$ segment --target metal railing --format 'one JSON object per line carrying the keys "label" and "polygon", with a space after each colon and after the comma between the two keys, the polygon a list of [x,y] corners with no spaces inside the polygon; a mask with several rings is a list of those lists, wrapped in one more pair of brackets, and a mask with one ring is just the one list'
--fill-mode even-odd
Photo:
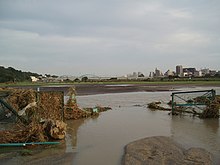
{"label": "metal railing", "polygon": [[[176,108],[177,107],[190,107],[194,106],[200,109],[200,106],[206,106],[210,104],[215,98],[216,94],[216,91],[212,89],[211,90],[207,90],[191,91],[177,92],[173,92],[171,96],[172,98],[172,113],[173,115]],[[191,99],[187,99],[183,97],[184,95],[191,94],[200,94],[200,93],[202,94],[196,97],[192,97],[191,95]],[[182,102],[180,103],[176,102],[176,98],[177,98]]]}

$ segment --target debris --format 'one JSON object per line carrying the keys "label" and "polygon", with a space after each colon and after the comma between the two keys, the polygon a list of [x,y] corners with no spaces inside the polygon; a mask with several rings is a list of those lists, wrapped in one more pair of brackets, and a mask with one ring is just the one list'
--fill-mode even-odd
{"label": "debris", "polygon": [[76,92],[74,88],[70,88],[68,93],[69,97],[69,98],[65,106],[65,110],[64,113],[65,119],[72,119],[76,120],[82,118],[86,118],[92,116],[98,116],[100,112],[103,112],[108,110],[112,108],[108,107],[105,107],[97,106],[93,108],[79,108],[76,99]]}
{"label": "debris", "polygon": [[132,106],[139,107],[143,107],[143,105],[137,104],[136,104]]}
{"label": "debris", "polygon": [[56,120],[48,120],[45,122],[43,127],[44,127],[47,134],[54,139],[59,139],[57,140],[64,139],[66,134],[67,124],[62,121]]}
{"label": "debris", "polygon": [[96,107],[98,110],[98,112],[104,112],[108,110],[111,110],[113,108],[109,107],[96,106]]}
{"label": "debris", "polygon": [[49,120],[44,123],[45,124],[33,122],[26,126],[24,125],[16,125],[13,130],[8,130],[0,131],[0,143],[16,143],[35,142],[45,142],[51,140],[64,139],[66,132],[66,125],[64,122],[56,120]]}
{"label": "debris", "polygon": [[[175,107],[175,108],[173,112],[171,113],[174,115],[185,113],[189,113],[200,117],[201,118],[219,118],[220,116],[219,112],[220,108],[220,95],[216,95],[214,100],[212,100],[206,97],[202,96],[196,97],[192,99],[188,100],[187,99],[187,103],[196,104],[202,104],[206,105],[206,107],[202,112],[198,112],[193,108],[189,108],[181,106],[176,106],[176,104],[174,101]],[[156,109],[159,110],[163,110],[163,107],[162,107],[157,104],[156,103],[158,102],[153,102],[149,104],[148,103],[148,107],[154,110]],[[172,105],[172,101],[169,101],[167,104],[171,106]],[[190,110],[187,110],[188,109]]]}
{"label": "debris", "polygon": [[74,88],[69,88],[69,91],[67,95],[69,96],[69,98],[65,106],[65,108],[64,115],[65,119],[76,119],[74,120],[82,118],[87,117],[88,114],[84,111],[78,107],[76,100],[76,92]]}
{"label": "debris", "polygon": [[65,119],[72,119],[77,120],[75,119],[85,118],[91,115],[92,114],[86,111],[84,111],[78,107],[75,97],[74,98],[71,92],[68,102],[67,100],[67,104],[65,105],[65,109],[64,113]]}
{"label": "debris", "polygon": [[7,98],[6,100],[14,109],[18,111],[23,109],[24,108],[30,103],[32,103],[36,101],[36,91],[35,91],[31,89],[20,89],[8,88],[7,90],[10,94]]}
{"label": "debris", "polygon": [[152,110],[158,110],[171,111],[171,108],[167,108],[160,106],[161,102],[152,102],[148,104],[148,108],[150,108]]}
{"label": "debris", "polygon": [[211,100],[204,96],[202,96],[194,98],[192,102],[197,103],[199,103],[210,104]]}
{"label": "debris", "polygon": [[79,108],[77,104],[73,105],[71,107],[67,106],[65,108],[65,119],[72,119],[76,120],[82,118],[86,118],[92,116],[98,116],[100,112],[102,112],[112,109],[109,107],[105,107],[97,106],[93,108],[82,108],[84,109]]}
{"label": "debris", "polygon": [[[172,108],[172,113],[174,113],[174,111],[177,111],[181,113],[192,113],[194,117],[196,115],[200,117],[201,118],[219,118],[219,102],[215,100],[217,98],[215,89],[214,91],[212,88],[211,90],[206,90],[192,91],[180,92],[176,92],[172,93],[172,104],[171,102]],[[191,111],[186,111],[186,109],[188,109]]]}
{"label": "debris", "polygon": [[26,115],[25,112],[28,108],[35,107],[37,106],[37,103],[35,102],[28,104],[26,107],[19,111],[18,110],[18,114],[19,116]]}
{"label": "debris", "polygon": [[206,108],[199,116],[201,118],[219,118],[220,101],[220,96],[216,96],[215,100],[210,103]]}
{"label": "debris", "polygon": [[8,93],[8,96],[4,99],[8,104],[12,106],[12,108],[16,110],[18,114],[26,117],[29,122],[33,120],[47,119],[58,120],[63,120],[63,109],[64,103],[63,99],[65,93],[56,91],[54,92],[48,92],[44,91],[40,92],[37,92],[31,89],[22,89],[9,88],[5,89],[1,89],[1,93],[3,91]]}
{"label": "debris", "polygon": [[172,106],[172,100],[170,100],[167,104],[170,106]]}
{"label": "debris", "polygon": [[63,97],[64,99],[64,94],[65,93],[56,91],[57,92],[39,92],[39,99],[38,108],[35,115],[43,119],[61,120],[63,120],[63,112],[64,102]]}
{"label": "debris", "polygon": [[[48,140],[52,140],[63,139],[66,133],[66,125],[63,121],[63,104],[64,106],[63,99],[64,95],[63,92],[37,92],[33,90],[29,89],[20,89],[9,88],[5,89],[1,89],[1,93],[7,91],[8,95],[4,96],[4,100],[13,107],[14,111],[12,112],[17,114],[17,118],[20,115],[26,119],[27,119],[28,123],[24,123],[19,121],[17,121],[16,125],[10,130],[6,130],[0,131],[0,143],[20,143],[43,142],[48,142]],[[41,123],[42,120],[45,123]],[[5,112],[4,113],[0,113],[4,115]]]}
{"label": "debris", "polygon": [[[14,127],[10,130],[6,130],[0,131],[0,143],[4,144],[9,143],[22,143],[43,142],[47,142],[50,140],[57,140],[64,139],[66,134],[66,123],[62,122],[63,118],[68,119],[75,119],[86,118],[92,116],[98,116],[100,112],[106,111],[112,108],[106,107],[97,106],[93,108],[88,108],[82,109],[78,107],[76,100],[76,93],[74,88],[70,88],[68,93],[69,99],[64,107],[64,93],[55,91],[56,92],[41,91],[43,92],[36,91],[29,89],[20,89],[8,88],[6,89],[0,89],[1,93],[1,97],[5,97],[3,100],[7,102],[12,108],[8,110],[0,107],[0,115],[6,115],[9,117],[13,115],[18,118],[24,118],[28,122],[22,122],[18,121]],[[7,95],[2,95],[2,93],[7,93]],[[13,114],[10,113],[13,109]]]}
{"label": "debris", "polygon": [[33,142],[43,142],[48,141],[49,138],[46,135],[42,124],[35,123],[33,122],[26,126],[18,125],[15,126],[14,129],[10,130],[0,131],[0,143],[16,143]]}

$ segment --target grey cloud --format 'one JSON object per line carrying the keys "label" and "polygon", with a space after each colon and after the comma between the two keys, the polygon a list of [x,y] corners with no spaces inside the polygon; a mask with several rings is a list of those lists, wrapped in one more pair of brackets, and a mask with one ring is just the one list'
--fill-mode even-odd
{"label": "grey cloud", "polygon": [[[77,74],[91,71],[98,74],[124,74],[136,69],[145,69],[160,67],[165,70],[169,68],[174,68],[176,64],[191,65],[195,65],[195,67],[209,66],[214,69],[218,69],[220,57],[220,33],[219,29],[220,23],[219,19],[220,13],[218,9],[220,4],[219,0],[205,1],[194,1],[188,0],[182,1],[168,0],[164,1],[160,0],[155,1],[151,0],[147,1],[143,0],[116,0],[109,1],[97,0],[86,0],[82,1],[72,0],[61,1],[55,0],[36,1],[32,0],[19,0],[15,1],[9,0],[6,1],[0,0],[0,60],[1,64],[17,66],[21,65],[31,70],[33,68],[41,72],[48,70],[55,73],[63,74],[69,71],[70,65],[74,68],[70,74]],[[99,69],[105,66],[107,69]],[[47,65],[49,60],[51,66]],[[36,64],[31,65],[27,63]]]}

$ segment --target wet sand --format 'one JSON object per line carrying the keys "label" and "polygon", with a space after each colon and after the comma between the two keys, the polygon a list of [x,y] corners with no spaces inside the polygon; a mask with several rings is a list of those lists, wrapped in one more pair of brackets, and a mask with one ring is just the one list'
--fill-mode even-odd
{"label": "wet sand", "polygon": [[[113,84],[115,85],[109,84],[89,84],[75,85],[77,93],[77,95],[81,96],[82,95],[92,95],[97,94],[116,93],[135,92],[150,92],[169,91],[173,91],[177,90],[181,88],[192,88],[204,86],[209,87],[213,87],[213,85],[186,84],[182,85],[184,84],[158,84],[154,83],[156,84]],[[216,86],[219,86],[220,88],[220,84]]]}
{"label": "wet sand", "polygon": [[40,87],[40,90],[46,91],[45,90],[51,91],[55,90],[55,91],[59,90],[60,91],[64,91],[66,94],[70,86],[75,86],[76,90],[78,96],[89,95],[101,94],[114,93],[118,93],[137,92],[154,92],[169,91],[173,91],[177,90],[181,88],[186,88],[205,87],[211,87],[209,88],[216,87],[220,87],[220,84],[215,86],[206,84],[205,85],[199,84],[159,84],[155,83],[151,84],[131,84],[127,83],[129,84],[84,84],[68,85],[48,86]]}
{"label": "wet sand", "polygon": [[172,86],[151,85],[139,84],[114,84],[116,85],[108,84],[91,84],[89,85],[76,85],[76,90],[78,95],[90,95],[99,94],[114,93],[137,92],[141,92],[152,91],[150,92],[156,91],[168,91],[173,90],[174,87]]}

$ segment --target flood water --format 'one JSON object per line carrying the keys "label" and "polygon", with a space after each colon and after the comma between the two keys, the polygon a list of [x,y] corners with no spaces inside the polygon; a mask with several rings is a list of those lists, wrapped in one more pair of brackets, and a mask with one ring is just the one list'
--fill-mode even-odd
{"label": "flood water", "polygon": [[[78,120],[67,121],[68,125],[67,135],[64,143],[54,147],[41,150],[36,154],[29,156],[9,155],[1,161],[4,164],[31,164],[33,165],[42,164],[89,165],[117,165],[121,164],[123,154],[125,145],[139,139],[152,136],[168,136],[172,138],[177,142],[187,149],[191,147],[200,147],[204,148],[213,154],[214,158],[214,164],[220,164],[220,127],[219,120],[213,119],[201,119],[191,116],[171,116],[165,111],[152,111],[147,108],[147,104],[154,101],[160,101],[165,104],[171,99],[171,92],[136,92],[134,93],[122,93],[81,96],[77,96],[77,101],[80,107],[93,107],[98,105],[103,106],[109,106],[113,109],[102,113],[98,117]],[[188,88],[182,89],[183,91],[190,90],[199,90],[212,89],[210,88],[203,88]],[[214,88],[219,96],[220,93],[220,88]]]}
{"label": "flood water", "polygon": [[[172,116],[168,115],[168,112],[156,111],[152,111],[147,108],[147,103],[154,101],[160,101],[163,103],[169,102],[171,92],[139,92],[137,93],[105,94],[99,95],[81,96],[77,97],[78,104],[82,107],[93,107],[99,105],[112,107],[112,110],[101,113],[99,117],[93,119],[89,119],[70,121],[68,123],[69,128],[66,146],[66,152],[75,153],[75,154],[72,164],[80,165],[95,164],[110,164],[108,165],[117,164],[121,164],[121,160],[123,155],[125,145],[132,141],[151,136],[168,136],[173,138],[177,142],[187,149],[190,147],[203,147],[214,155],[214,164],[220,164],[220,127],[219,120],[213,119],[207,119],[205,120],[190,116]],[[185,90],[200,90],[200,88],[194,89],[182,89]],[[220,88],[215,88],[219,95]]]}

